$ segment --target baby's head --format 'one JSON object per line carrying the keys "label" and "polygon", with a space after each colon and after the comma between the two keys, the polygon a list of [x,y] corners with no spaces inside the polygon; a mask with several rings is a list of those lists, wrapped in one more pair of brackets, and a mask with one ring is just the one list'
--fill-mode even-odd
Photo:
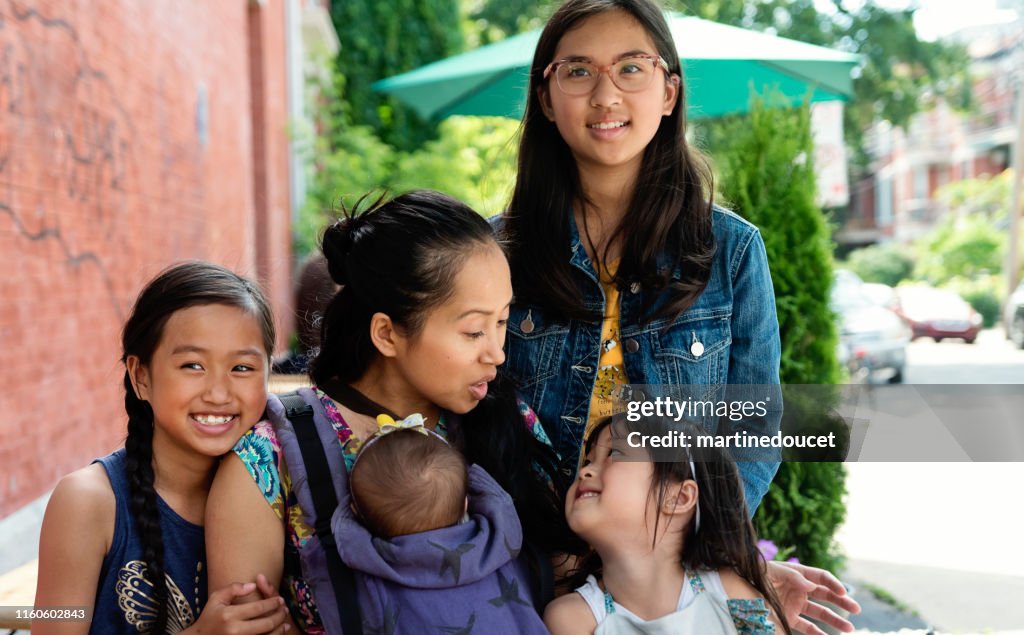
{"label": "baby's head", "polygon": [[388,538],[446,527],[458,523],[466,512],[468,471],[463,455],[438,435],[420,427],[379,433],[366,442],[359,454],[350,476],[350,485],[353,502],[364,525],[375,535]]}

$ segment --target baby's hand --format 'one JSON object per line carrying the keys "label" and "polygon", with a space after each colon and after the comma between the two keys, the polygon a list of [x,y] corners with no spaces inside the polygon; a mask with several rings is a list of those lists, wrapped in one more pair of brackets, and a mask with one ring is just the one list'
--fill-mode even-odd
{"label": "baby's hand", "polygon": [[[257,583],[236,583],[212,592],[206,606],[195,623],[183,632],[183,635],[261,635],[265,634],[282,635],[291,627],[286,623],[288,613],[283,600],[270,585],[262,574],[257,579]],[[264,599],[246,601],[234,604],[257,589]]]}

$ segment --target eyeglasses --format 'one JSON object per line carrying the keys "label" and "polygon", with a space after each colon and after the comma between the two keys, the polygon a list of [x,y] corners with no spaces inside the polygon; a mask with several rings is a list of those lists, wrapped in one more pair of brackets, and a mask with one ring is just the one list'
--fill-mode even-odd
{"label": "eyeglasses", "polygon": [[570,60],[557,60],[548,65],[544,70],[543,77],[547,80],[553,73],[559,88],[564,94],[571,96],[581,96],[591,93],[597,86],[601,73],[607,72],[614,85],[624,92],[639,92],[650,86],[658,68],[663,69],[667,76],[670,72],[668,65],[662,57],[651,55],[635,55],[606,66],[598,66],[589,62]]}

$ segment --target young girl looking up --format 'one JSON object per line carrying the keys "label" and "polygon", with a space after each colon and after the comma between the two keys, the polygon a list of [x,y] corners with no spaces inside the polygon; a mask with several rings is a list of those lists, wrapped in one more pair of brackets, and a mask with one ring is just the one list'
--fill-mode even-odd
{"label": "young girl looking up", "polygon": [[92,609],[91,622],[33,622],[32,633],[217,633],[227,628],[236,633],[283,632],[286,613],[282,599],[265,584],[260,589],[262,600],[231,607],[233,599],[255,591],[256,584],[226,585],[208,596],[203,520],[205,505],[218,460],[260,419],[266,404],[268,371],[275,338],[272,314],[258,286],[219,265],[193,261],[164,270],[142,290],[123,329],[122,339],[128,435],[124,447],[61,479],[49,501],[42,526],[36,606],[84,606]]}
{"label": "young girl looking up", "polygon": [[[773,288],[763,243],[757,228],[733,213],[712,205],[712,176],[702,157],[687,143],[685,95],[680,60],[661,9],[651,0],[568,0],[551,17],[539,38],[532,66],[519,153],[517,179],[509,209],[500,223],[507,240],[516,299],[509,316],[506,374],[518,382],[524,397],[549,429],[564,470],[573,475],[589,423],[611,413],[612,397],[627,384],[671,385],[775,385],[779,384],[780,342]],[[740,469],[752,515],[777,470],[776,457],[742,463]],[[748,421],[745,429],[752,434],[771,434],[779,423],[777,416]],[[720,427],[716,418],[701,422],[712,434]]]}
{"label": "young girl looking up", "polygon": [[[553,635],[608,634],[660,634],[677,633],[768,635],[776,632],[770,617],[782,616],[782,609],[766,579],[735,463],[715,447],[696,448],[698,436],[707,434],[697,426],[652,419],[630,424],[622,415],[598,423],[586,445],[586,458],[567,496],[566,513],[570,527],[593,547],[594,552],[583,560],[575,582],[586,581],[573,592],[554,601],[548,607],[544,619]],[[658,436],[681,430],[691,436],[693,448],[651,451],[636,446],[635,439]]]}

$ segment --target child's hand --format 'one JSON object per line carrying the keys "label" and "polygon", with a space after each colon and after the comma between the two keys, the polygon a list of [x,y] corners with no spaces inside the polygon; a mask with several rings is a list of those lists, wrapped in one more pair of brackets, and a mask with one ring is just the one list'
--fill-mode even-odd
{"label": "child's hand", "polygon": [[859,613],[860,607],[856,601],[846,595],[846,588],[828,571],[795,563],[787,563],[772,561],[767,563],[767,575],[778,597],[791,628],[807,635],[826,635],[826,633],[803,617],[806,616],[830,625],[844,632],[849,632],[853,630],[852,624],[824,606],[810,601],[812,599],[831,603],[853,613]]}
{"label": "child's hand", "polygon": [[[183,635],[209,635],[222,634],[241,635],[284,634],[290,627],[286,622],[288,612],[283,599],[268,584],[266,578],[261,575],[257,579],[262,583],[236,583],[212,592],[206,606],[195,623],[183,632]],[[250,601],[239,604],[232,603],[258,589],[264,599]]]}

